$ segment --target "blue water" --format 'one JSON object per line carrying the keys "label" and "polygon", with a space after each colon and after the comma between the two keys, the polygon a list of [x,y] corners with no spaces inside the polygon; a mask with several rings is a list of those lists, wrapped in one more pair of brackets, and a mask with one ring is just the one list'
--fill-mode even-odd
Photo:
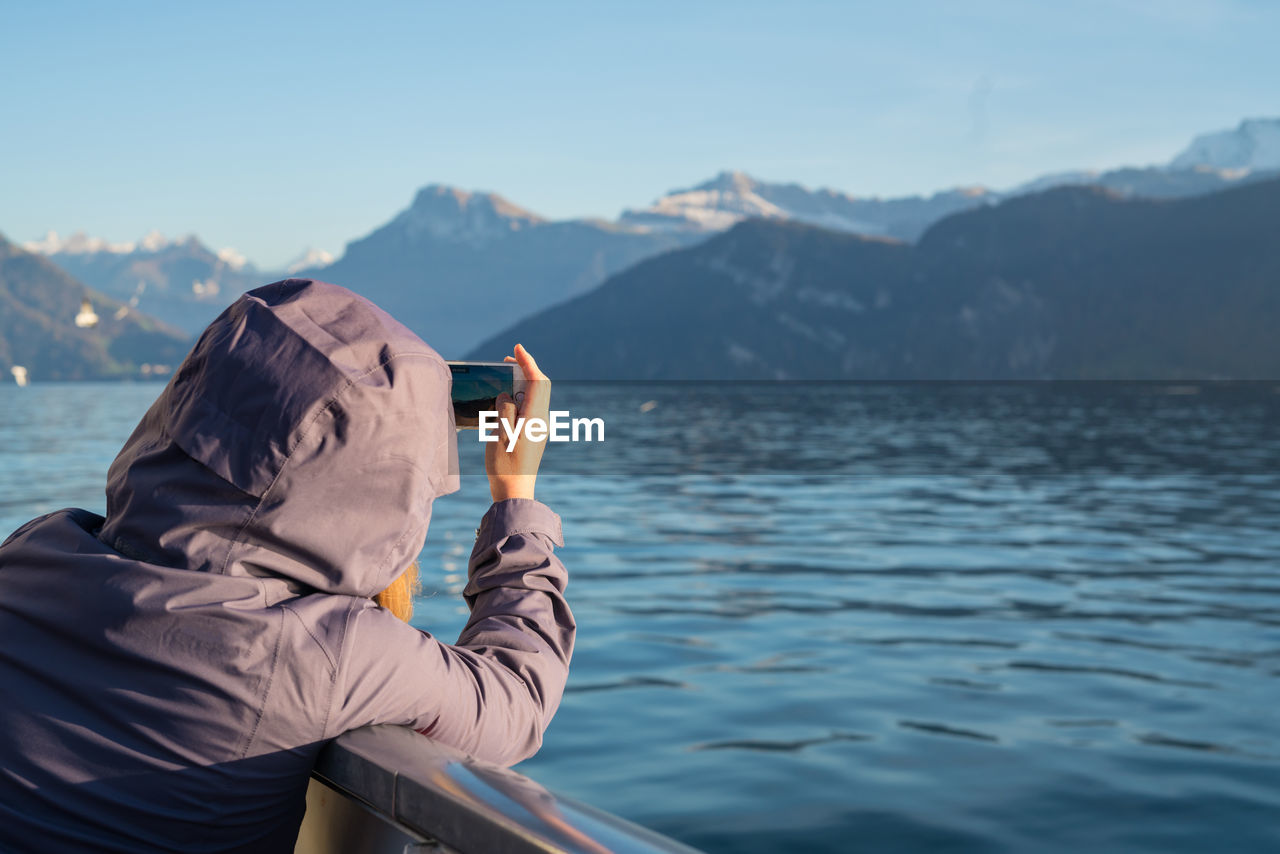
{"label": "blue water", "polygon": [[[541,753],[520,768],[544,784],[713,852],[840,851],[975,852],[1246,852],[1280,850],[1280,395],[1270,386],[926,386],[557,387],[555,402],[584,415],[607,413],[605,446],[552,446],[540,494],[564,519],[570,597],[580,632],[568,691]],[[102,512],[102,483],[109,462],[158,386],[52,385],[0,389],[0,529],[7,531],[37,514],[72,504]],[[465,622],[460,596],[474,528],[488,501],[475,446],[462,448],[463,490],[438,502],[423,560],[425,591],[414,622],[447,639]]]}

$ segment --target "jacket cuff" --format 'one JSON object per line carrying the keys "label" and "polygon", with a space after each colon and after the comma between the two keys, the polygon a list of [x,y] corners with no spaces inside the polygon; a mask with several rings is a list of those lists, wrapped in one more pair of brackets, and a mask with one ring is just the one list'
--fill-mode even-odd
{"label": "jacket cuff", "polygon": [[533,499],[513,498],[494,503],[483,517],[477,532],[477,549],[486,548],[512,535],[527,533],[546,535],[558,547],[564,546],[560,517],[544,504]]}

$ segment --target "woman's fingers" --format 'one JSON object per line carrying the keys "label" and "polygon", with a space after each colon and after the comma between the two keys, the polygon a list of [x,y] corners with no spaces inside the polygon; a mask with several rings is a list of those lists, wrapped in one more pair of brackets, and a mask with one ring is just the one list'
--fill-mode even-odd
{"label": "woman's fingers", "polygon": [[[509,451],[506,444],[493,443],[486,450],[486,468],[489,475],[491,496],[497,501],[513,498],[533,498],[536,475],[540,464],[546,435],[544,422],[540,438],[532,439],[522,430]],[[516,435],[515,424],[519,418],[547,421],[549,416],[550,382],[526,349],[517,344],[513,350],[513,355],[505,357],[505,362],[519,364],[524,377],[524,390],[513,399],[508,393],[500,393],[495,404],[504,427],[509,425],[509,436]]]}
{"label": "woman's fingers", "polygon": [[548,379],[539,368],[533,356],[520,344],[516,344],[514,350],[515,355],[514,359],[520,366],[527,380],[546,380]]}
{"label": "woman's fingers", "polygon": [[525,392],[518,396],[520,415],[538,417],[545,420],[548,416],[550,395],[550,380],[542,372],[531,354],[518,343],[514,348],[514,355],[505,357],[505,362],[513,362],[519,365],[526,381]]}
{"label": "woman's fingers", "polygon": [[510,395],[503,391],[496,399],[495,403],[495,407],[498,413],[499,419],[507,424],[510,431],[514,431],[517,420],[517,405]]}

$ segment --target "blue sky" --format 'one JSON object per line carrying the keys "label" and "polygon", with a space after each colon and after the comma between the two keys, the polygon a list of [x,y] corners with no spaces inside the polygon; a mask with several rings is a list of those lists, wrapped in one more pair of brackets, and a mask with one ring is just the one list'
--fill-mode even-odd
{"label": "blue sky", "polygon": [[1068,0],[1064,2],[703,2],[466,4],[460,3],[178,3],[156,2],[7,4],[0,25],[0,78],[6,81],[0,124],[0,232],[17,241],[80,230],[116,241],[136,239],[153,228],[172,235],[194,232],[215,248],[232,245],[261,265],[281,264],[309,245],[337,252],[406,206],[417,187],[435,182],[495,191],[546,217],[606,216],[733,167],[765,179],[830,187],[857,195],[897,195],[971,184],[1005,187],[1049,171],[1165,161],[1199,132],[1232,127],[1243,117],[1280,115],[1280,3],[1187,0]]}

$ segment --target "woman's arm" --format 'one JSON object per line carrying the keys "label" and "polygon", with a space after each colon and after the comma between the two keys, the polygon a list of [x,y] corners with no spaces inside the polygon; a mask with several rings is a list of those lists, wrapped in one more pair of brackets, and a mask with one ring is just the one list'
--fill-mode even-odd
{"label": "woman's arm", "polygon": [[[335,685],[341,710],[326,736],[370,723],[401,723],[486,760],[510,765],[536,753],[545,730],[561,701],[577,627],[564,596],[568,573],[553,549],[563,544],[559,517],[532,497],[543,445],[521,436],[512,452],[491,444],[485,459],[494,503],[481,521],[468,569],[468,582],[462,593],[472,613],[456,644],[448,645],[402,624],[383,608],[359,607],[350,615]],[[515,355],[529,381],[523,401],[499,400],[500,417],[547,417],[550,383],[527,352],[517,345]]]}

